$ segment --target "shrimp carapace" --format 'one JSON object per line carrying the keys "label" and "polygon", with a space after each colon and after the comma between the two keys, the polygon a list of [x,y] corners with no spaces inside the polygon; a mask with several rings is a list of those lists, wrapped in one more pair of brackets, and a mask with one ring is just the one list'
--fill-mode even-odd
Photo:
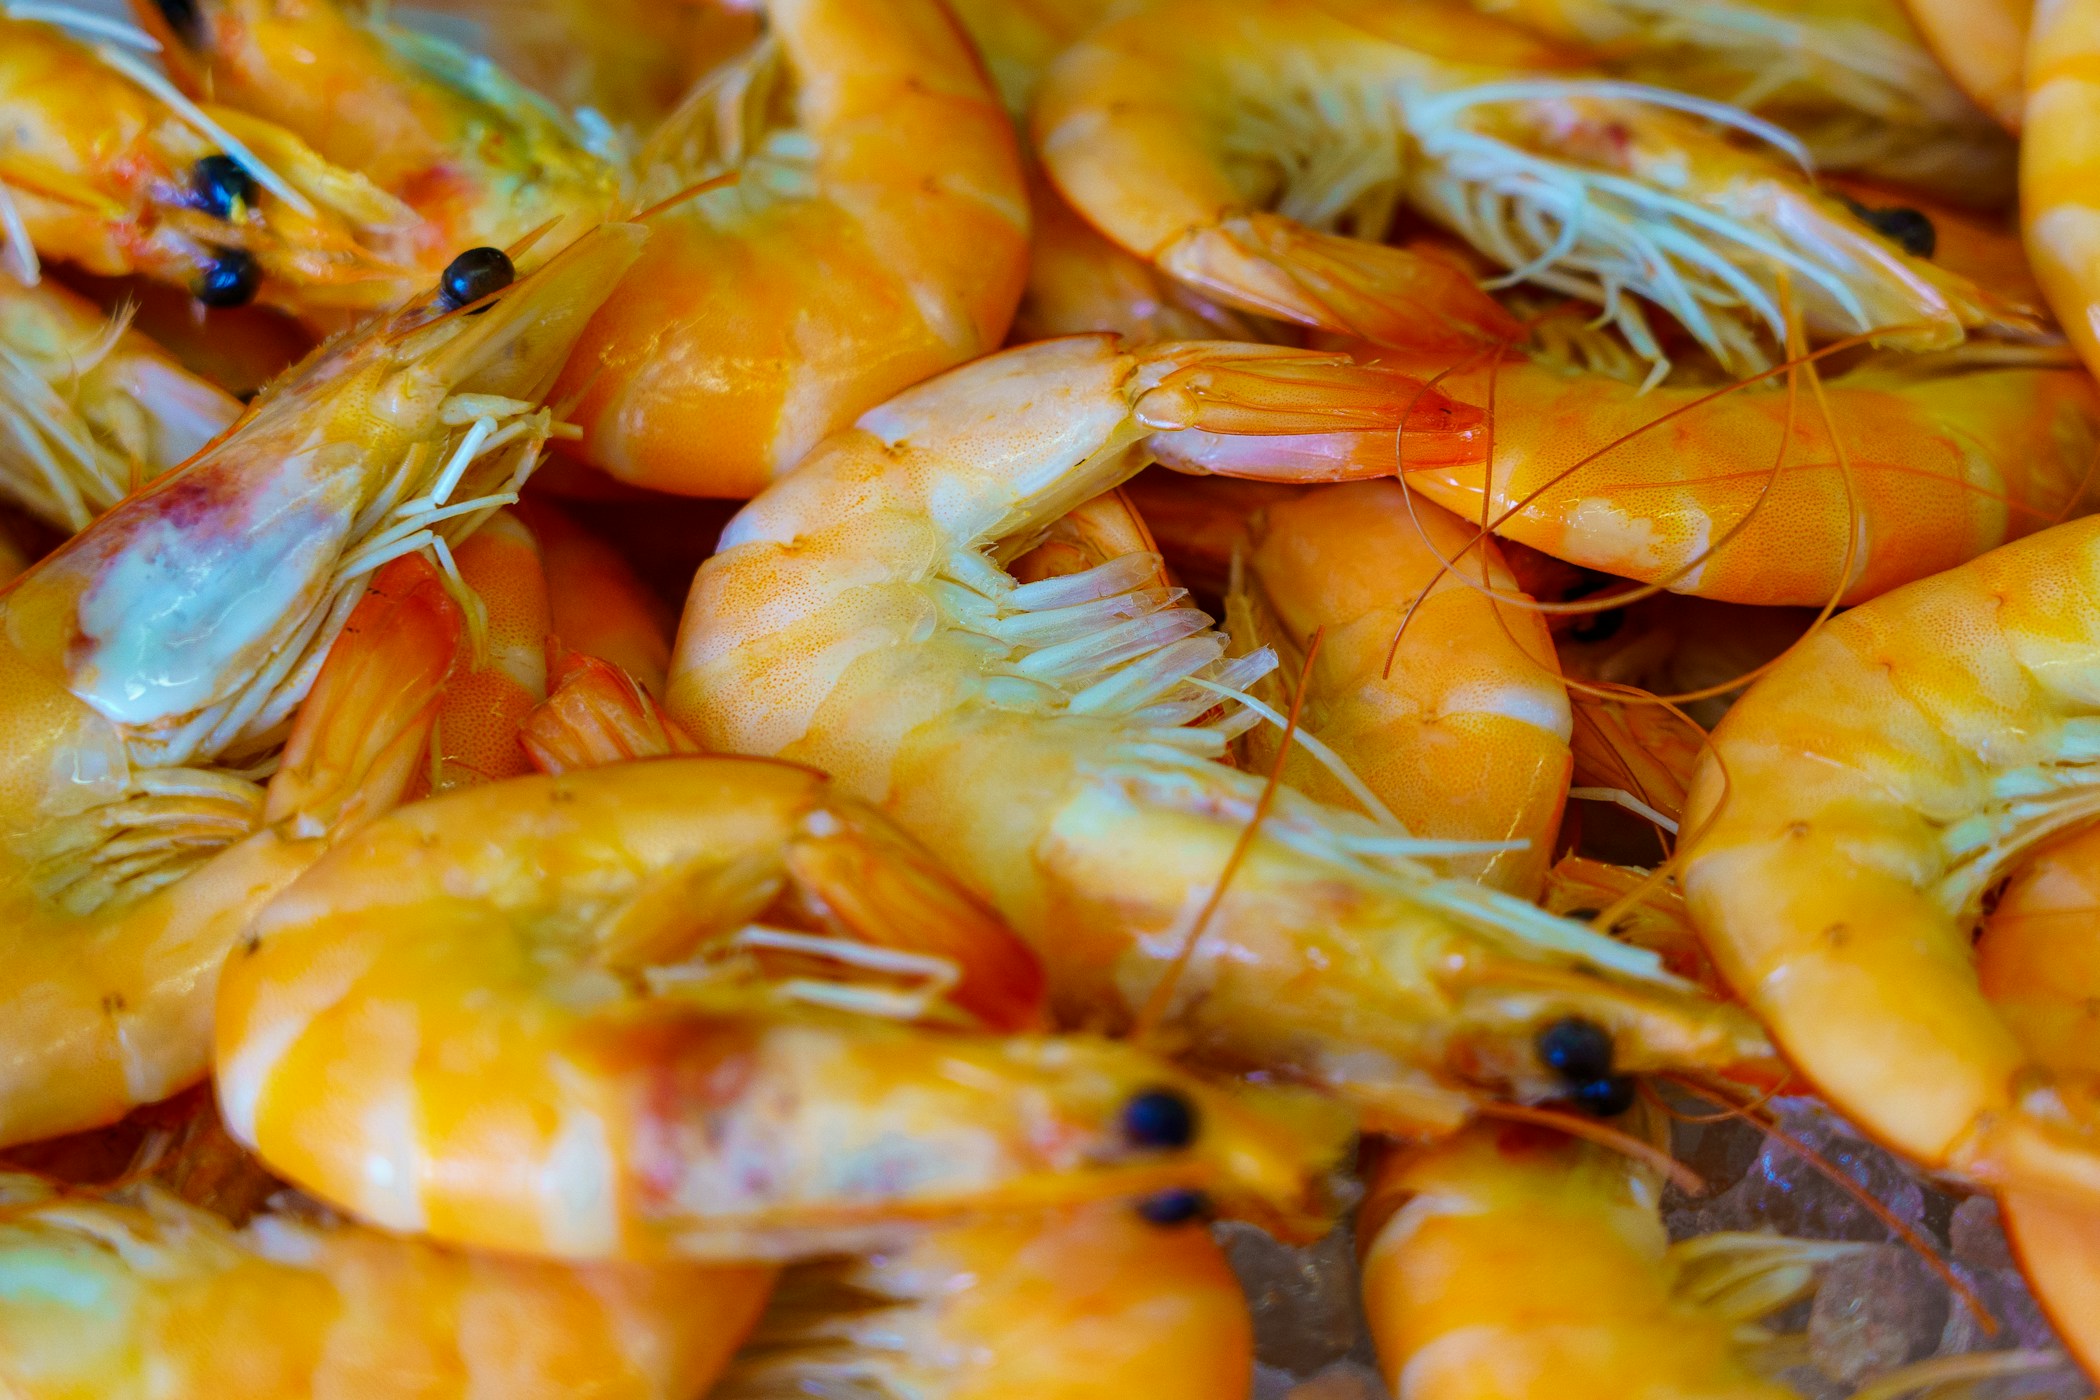
{"label": "shrimp carapace", "polygon": [[[1320,1228],[1327,1177],[1353,1126],[1341,1107],[1297,1092],[1213,1090],[1138,1049],[1097,1039],[936,1029],[909,1023],[942,995],[1004,1023],[1029,1014],[1031,960],[1000,923],[883,822],[804,767],[750,758],[686,757],[484,785],[402,808],[344,841],[261,914],[222,976],[217,1014],[217,1080],[230,1129],[287,1178],[372,1222],[463,1244],[571,1258],[762,1257],[868,1247],[925,1220],[1191,1188],[1292,1231]],[[734,955],[868,947],[859,980],[751,982]],[[808,935],[810,905],[850,922],[859,942]],[[1151,1131],[1164,1097],[1175,1110],[1173,1133]]]}
{"label": "shrimp carapace", "polygon": [[1020,585],[1004,568],[1072,508],[1120,484],[1160,451],[1246,450],[1256,434],[1416,424],[1411,451],[1472,450],[1426,386],[1337,357],[1259,345],[1193,342],[1124,351],[1106,337],[1077,337],[1004,351],[905,393],[832,438],[738,516],[693,584],[674,663],[668,709],[709,749],[777,754],[817,765],[893,816],[995,904],[1046,959],[1056,1006],[1075,1025],[1157,1027],[1194,1055],[1341,1087],[1392,1123],[1443,1129],[1468,1115],[1478,1094],[1557,1098],[1572,1089],[1535,1051],[1542,1026],[1578,1014],[1611,1028],[1614,1075],[1676,1064],[1724,1065],[1766,1053],[1748,1017],[1689,991],[1643,954],[1541,913],[1528,903],[1442,872],[1439,857],[1480,853],[1473,843],[1423,841],[1400,826],[1318,802],[1217,761],[1257,716],[1238,697],[1275,662],[1266,652],[1233,659],[1207,617],[1158,584],[1158,555],[1129,552],[1082,571]]}
{"label": "shrimp carapace", "polygon": [[639,157],[640,196],[655,237],[633,276],[592,323],[560,389],[576,397],[583,458],[621,480],[682,494],[745,497],[791,466],[819,439],[894,392],[1000,344],[1026,275],[1028,212],[1015,135],[967,42],[937,0],[767,0],[765,34],[702,81]]}

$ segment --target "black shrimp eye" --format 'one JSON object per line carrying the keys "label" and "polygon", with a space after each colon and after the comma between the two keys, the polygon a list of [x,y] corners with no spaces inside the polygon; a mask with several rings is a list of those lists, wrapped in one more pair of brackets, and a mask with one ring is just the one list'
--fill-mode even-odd
{"label": "black shrimp eye", "polygon": [[1892,206],[1870,210],[1866,217],[1869,224],[1912,256],[1929,260],[1936,251],[1936,228],[1929,216],[1917,209],[1905,206]]}
{"label": "black shrimp eye", "polygon": [[1153,1225],[1165,1227],[1182,1225],[1203,1217],[1208,1214],[1210,1207],[1207,1197],[1200,1191],[1184,1188],[1175,1188],[1159,1192],[1138,1202],[1136,1209],[1140,1217]]}
{"label": "black shrimp eye", "polygon": [[193,169],[191,181],[192,192],[202,210],[218,218],[230,221],[257,202],[258,191],[255,179],[245,167],[227,154],[213,154],[201,158]]}
{"label": "black shrimp eye", "polygon": [[1581,616],[1569,629],[1569,637],[1575,642],[1588,644],[1606,641],[1618,633],[1624,625],[1625,614],[1623,609],[1611,609]]}
{"label": "black shrimp eye", "polygon": [[1597,1117],[1613,1117],[1626,1112],[1633,1105],[1636,1095],[1636,1081],[1631,1075],[1606,1075],[1577,1084],[1569,1097],[1577,1107]]}
{"label": "black shrimp eye", "polygon": [[207,307],[228,308],[243,306],[255,299],[261,280],[261,269],[251,254],[239,248],[219,248],[199,279],[195,289],[196,298]]}
{"label": "black shrimp eye", "polygon": [[1612,1036],[1606,1028],[1584,1017],[1568,1016],[1552,1022],[1538,1032],[1535,1047],[1540,1061],[1565,1079],[1577,1085],[1606,1078],[1611,1073],[1614,1051]]}
{"label": "black shrimp eye", "polygon": [[195,0],[154,0],[155,6],[177,38],[191,48],[200,47],[203,36],[202,15]]}
{"label": "black shrimp eye", "polygon": [[440,283],[441,301],[447,309],[456,309],[479,300],[510,285],[515,280],[515,269],[510,259],[502,250],[491,247],[477,247],[466,251],[454,258],[444,271]]}
{"label": "black shrimp eye", "polygon": [[1124,1106],[1122,1117],[1122,1132],[1130,1146],[1145,1149],[1181,1149],[1194,1141],[1197,1131],[1197,1115],[1195,1107],[1185,1095],[1173,1089],[1161,1088],[1142,1091],[1132,1096]]}

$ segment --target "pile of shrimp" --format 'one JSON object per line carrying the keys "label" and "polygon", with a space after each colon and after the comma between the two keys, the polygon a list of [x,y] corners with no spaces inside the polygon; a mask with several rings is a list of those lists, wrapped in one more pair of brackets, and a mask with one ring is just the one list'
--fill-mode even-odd
{"label": "pile of shrimp", "polygon": [[[0,0],[0,1393],[12,1398],[1208,1400],[1493,1400],[2082,1396],[2100,1381],[2100,152],[2100,0],[1516,0],[447,0],[410,11],[336,0]],[[1947,1286],[1963,1345],[1831,1360],[1806,1318],[1845,1308],[1871,1241],[1697,1226],[1714,1183],[1673,1152],[1720,1123],[1796,1155]],[[1226,1244],[1253,1230],[1348,1268],[1373,1372],[1279,1373]],[[2047,1323],[2014,1328],[1956,1262],[1950,1229],[1896,1209],[1788,1127],[1808,1110],[1846,1124],[1944,1206],[1987,1211]]]}

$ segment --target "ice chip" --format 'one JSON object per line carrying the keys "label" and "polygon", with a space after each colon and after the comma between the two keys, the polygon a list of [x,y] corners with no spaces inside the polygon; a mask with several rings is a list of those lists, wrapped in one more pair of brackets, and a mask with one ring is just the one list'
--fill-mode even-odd
{"label": "ice chip", "polygon": [[1908,1247],[1888,1245],[1838,1259],[1826,1267],[1810,1316],[1807,1335],[1815,1367],[1834,1380],[1853,1383],[1933,1353],[1948,1321],[1950,1299],[1946,1285]]}

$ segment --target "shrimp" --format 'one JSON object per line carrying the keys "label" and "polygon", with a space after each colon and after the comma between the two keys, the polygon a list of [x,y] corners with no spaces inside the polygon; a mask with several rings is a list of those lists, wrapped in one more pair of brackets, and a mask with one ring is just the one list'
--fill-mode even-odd
{"label": "shrimp", "polygon": [[1400,1400],[1577,1400],[1592,1396],[1650,1400],[1793,1400],[1795,1391],[1760,1374],[1756,1319],[1813,1290],[1816,1265],[1867,1246],[1725,1232],[1670,1244],[1659,1209],[1659,1185],[1648,1172],[1613,1151],[1528,1124],[1482,1124],[1444,1142],[1390,1155],[1372,1175],[1364,1222],[1363,1287],[1366,1313],[1388,1383]]}
{"label": "shrimp", "polygon": [[1687,7],[1668,0],[1473,0],[1479,9],[1507,16],[1559,42],[1588,48],[1615,76],[1696,94],[1718,96],[1798,133],[1820,168],[1855,171],[1966,202],[1994,207],[2012,201],[2015,146],[1943,71],[1899,0],[1722,0]]}
{"label": "shrimp", "polygon": [[2089,368],[2100,366],[2100,327],[2096,327],[2092,310],[2100,297],[2100,220],[2091,201],[2096,168],[2089,135],[2100,115],[2100,98],[2090,76],[2091,56],[2100,49],[2100,4],[2089,0],[2056,0],[2035,7],[2033,28],[2026,51],[2025,103],[2020,154],[2020,214],[2028,255],[2051,309]]}
{"label": "shrimp", "polygon": [[[2016,872],[1981,925],[1975,948],[1980,986],[2026,1053],[2056,1076],[2082,1107],[2100,1104],[2100,1057],[2094,1054],[2093,1024],[2100,996],[2100,827],[2089,826],[2040,849]],[[2091,1374],[2100,1368],[2100,1215],[2084,1202],[2066,1203],[2044,1192],[2007,1190],[1999,1196],[2005,1226],[2024,1273],[2064,1341]]]}
{"label": "shrimp", "polygon": [[2094,678],[2100,647],[2100,519],[2062,525],[1865,604],[1824,624],[1759,680],[1718,725],[1686,806],[1683,881],[1692,917],[1722,974],[1771,1031],[1782,1052],[1848,1117],[1911,1160],[1979,1186],[2054,1195],[2089,1212],[2100,1195],[2100,1113],[2075,1076],[2056,1072],[1982,988],[1969,934],[1987,894],[2018,854],[2100,810],[2092,777],[2100,715]]}
{"label": "shrimp", "polygon": [[[333,165],[287,130],[228,107],[190,102],[126,45],[151,46],[151,37],[114,25],[121,38],[81,39],[48,24],[0,13],[0,98],[10,117],[0,141],[0,236],[16,281],[36,282],[40,256],[67,261],[101,276],[140,274],[186,290],[211,306],[238,306],[255,299],[292,310],[339,306],[372,311],[392,304],[429,279],[401,268],[387,248],[394,230],[414,221],[411,211],[358,174]],[[105,18],[80,19],[64,6],[38,6],[101,35],[114,24]]]}
{"label": "shrimp", "polygon": [[395,586],[373,579],[389,562],[426,551],[440,560],[529,475],[553,423],[536,405],[583,320],[631,261],[642,230],[617,224],[587,238],[467,315],[420,302],[323,351],[262,400],[238,430],[116,507],[0,592],[0,915],[12,976],[1,990],[0,1144],[93,1126],[191,1083],[205,1071],[215,970],[250,914],[318,855],[330,838],[398,797],[422,754],[436,692],[452,668],[460,623],[437,568],[421,562]]}
{"label": "shrimp", "polygon": [[358,173],[410,213],[384,250],[400,271],[396,279],[370,288],[371,305],[387,305],[432,280],[465,248],[510,246],[529,234],[542,231],[547,250],[557,249],[613,214],[622,201],[621,173],[561,113],[487,62],[440,40],[324,0],[289,6],[270,0],[134,0],[135,13],[161,40],[171,75],[192,96],[205,95],[291,132],[335,165]]}
{"label": "shrimp", "polygon": [[[1238,651],[1269,647],[1284,664],[1249,690],[1276,711],[1291,703],[1281,677],[1301,671],[1306,639],[1321,630],[1324,639],[1306,680],[1298,745],[1312,739],[1334,750],[1375,801],[1410,831],[1428,838],[1521,846],[1447,860],[1449,871],[1531,899],[1541,888],[1570,780],[1570,711],[1551,640],[1541,615],[1501,605],[1480,588],[1517,592],[1497,550],[1467,550],[1473,531],[1428,503],[1410,503],[1397,482],[1381,481],[1312,488],[1233,517],[1236,492],[1221,495],[1210,485],[1227,534],[1244,538],[1240,585],[1227,600],[1226,625]],[[1349,784],[1298,747],[1285,760],[1284,779],[1306,795],[1346,808],[1363,804]],[[1251,771],[1267,772],[1276,758],[1273,729],[1255,729],[1242,740]],[[1180,489],[1197,494],[1210,483],[1186,482]]]}
{"label": "shrimp", "polygon": [[[592,465],[630,483],[691,495],[750,496],[822,437],[897,390],[999,344],[1014,310],[1027,265],[1028,208],[1013,131],[962,36],[936,0],[767,0],[767,34],[703,81],[639,156],[642,199],[678,201],[649,216],[655,236],[635,274],[592,323],[558,392],[579,397],[580,452]],[[695,183],[733,174],[734,183],[695,194]]]}
{"label": "shrimp", "polygon": [[1463,265],[1428,248],[1377,244],[1403,201],[1524,281],[1594,302],[1644,359],[1667,365],[1642,301],[1669,314],[1732,374],[1768,368],[1786,340],[1785,304],[1796,304],[1816,337],[1868,334],[1897,349],[1947,348],[1977,329],[2030,338],[2041,330],[2033,315],[1897,246],[1785,163],[1732,145],[1671,107],[1777,136],[1752,117],[1712,101],[1597,78],[1525,31],[1442,0],[1148,0],[1118,13],[1060,56],[1038,93],[1033,130],[1049,175],[1075,208],[1116,243],[1230,306],[1420,352],[1450,352],[1518,338],[1517,322],[1478,288]]}
{"label": "shrimp", "polygon": [[480,1396],[555,1397],[582,1393],[624,1400],[698,1400],[763,1308],[773,1270],[761,1265],[599,1264],[580,1266],[469,1255],[304,1213],[269,1210],[240,1228],[153,1185],[87,1195],[61,1191],[30,1176],[0,1174],[0,1384],[21,1400],[145,1400],[148,1396],[228,1394],[248,1400],[290,1400],[353,1394],[367,1400]]}
{"label": "shrimp", "polygon": [[908,989],[797,982],[806,1006],[743,981],[707,976],[710,952],[811,946],[797,909],[838,917],[938,995],[1007,1022],[1033,1011],[1032,962],[1004,928],[875,814],[833,794],[821,774],[773,761],[713,756],[665,759],[479,786],[400,809],[342,842],[261,913],[222,973],[217,1012],[217,1084],[230,1131],[293,1182],[373,1223],[454,1243],[569,1258],[769,1257],[876,1247],[919,1220],[1195,1187],[1295,1232],[1320,1225],[1324,1175],[1353,1126],[1331,1101],[1278,1090],[1228,1097],[1132,1047],[1097,1040],[926,1029],[867,1013],[908,1000]]}
{"label": "shrimp", "polygon": [[620,667],[651,695],[662,695],[667,680],[671,640],[677,619],[669,607],[636,575],[621,553],[544,501],[525,500],[512,509],[530,530],[537,544],[548,583],[549,619],[552,631],[570,648]]}
{"label": "shrimp", "polygon": [[240,416],[243,406],[215,386],[183,370],[145,337],[127,329],[123,317],[107,322],[84,300],[48,282],[27,289],[0,283],[0,412],[6,427],[0,439],[0,496],[66,533],[77,532],[128,492],[192,455]]}
{"label": "shrimp", "polygon": [[[1458,403],[1494,409],[1492,465],[1461,453],[1407,475],[1409,487],[1464,518],[1489,521],[1502,536],[1588,568],[1727,602],[1803,606],[1859,601],[1966,561],[2004,542],[2100,503],[2100,397],[2089,375],[2072,368],[2014,364],[1964,354],[1884,358],[1857,367],[1810,394],[1750,386],[1725,394],[1692,386],[1649,389],[1526,359],[1448,374],[1436,386]],[[1393,472],[1393,442],[1371,435],[1342,433],[1304,439],[1286,451],[1247,447],[1238,462],[1216,453],[1203,469],[1297,480],[1378,476]],[[1436,362],[1426,357],[1381,355],[1379,361],[1427,378]]]}
{"label": "shrimp", "polygon": [[[1132,1026],[1158,997],[1191,1052],[1345,1089],[1381,1123],[1438,1129],[1464,1118],[1482,1093],[1548,1098],[1568,1090],[1534,1055],[1534,1031],[1556,1015],[1583,1014],[1613,1029],[1622,1069],[1728,1063],[1762,1054],[1760,1037],[1740,1013],[1691,994],[1640,955],[1469,881],[1440,878],[1425,858],[1473,853],[1279,789],[1215,761],[1254,716],[1236,698],[1273,663],[1266,655],[1229,661],[1207,617],[1156,588],[1158,556],[1128,553],[1091,570],[1019,587],[1002,567],[1069,509],[1130,477],[1179,429],[1240,433],[1407,420],[1416,451],[1440,436],[1434,396],[1338,357],[1259,346],[1199,342],[1123,352],[1110,337],[1073,337],[996,354],[904,394],[831,439],[737,517],[693,582],[674,659],[668,710],[706,747],[813,762],[889,812],[992,901],[1046,959],[1056,1004],[1078,1024]],[[1192,726],[1225,702],[1223,721]]]}
{"label": "shrimp", "polygon": [[1102,1395],[1143,1396],[1150,1400],[1247,1400],[1253,1377],[1252,1328],[1244,1295],[1221,1250],[1200,1223],[1151,1225],[1126,1205],[1106,1204],[931,1230],[893,1250],[849,1262],[806,1265],[787,1273],[751,1341],[712,1394],[715,1400],[775,1400],[814,1395],[850,1395],[875,1400],[1089,1400]]}
{"label": "shrimp", "polygon": [[2031,0],[1903,0],[1909,16],[1953,80],[2009,133],[2021,134],[2025,63]]}

